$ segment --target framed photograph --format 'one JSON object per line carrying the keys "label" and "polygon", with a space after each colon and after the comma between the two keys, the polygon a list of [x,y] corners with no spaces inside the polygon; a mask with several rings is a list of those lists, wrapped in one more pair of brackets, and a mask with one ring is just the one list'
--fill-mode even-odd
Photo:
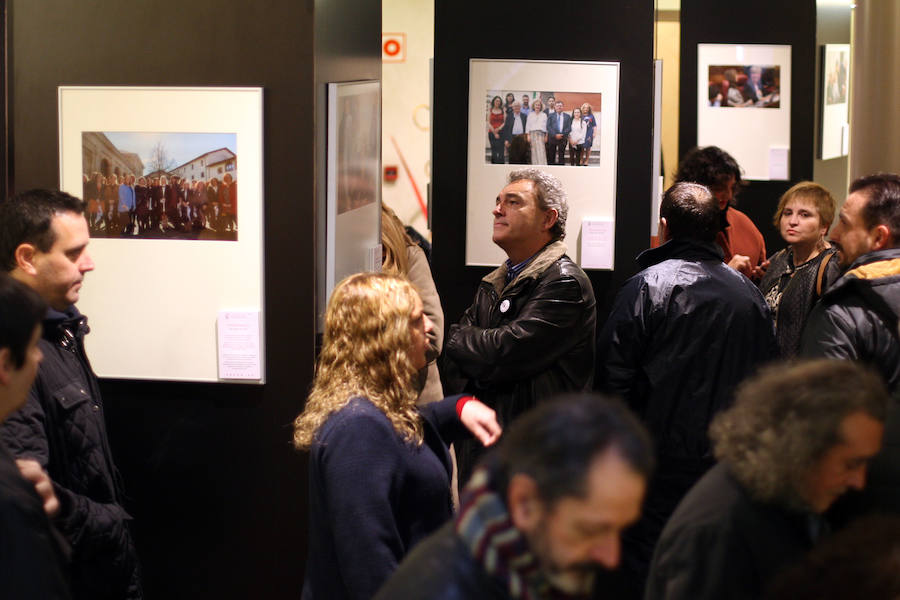
{"label": "framed photograph", "polygon": [[754,180],[777,180],[788,179],[787,158],[790,148],[790,101],[791,64],[790,45],[727,44],[698,44],[698,122],[697,142],[699,146],[716,145],[732,154],[744,171],[744,178]]}
{"label": "framed photograph", "polygon": [[827,44],[822,47],[822,59],[820,120],[820,142],[819,159],[829,159],[847,155],[849,146],[849,92],[850,44]]}
{"label": "framed photograph", "polygon": [[380,270],[381,262],[381,178],[381,89],[379,81],[328,84],[327,198],[326,217],[326,277],[325,302],[329,298],[334,286],[347,276],[358,272]]}
{"label": "framed photograph", "polygon": [[[101,377],[168,380],[264,382],[263,253],[262,88],[59,87],[60,189],[85,199],[95,271],[88,273],[78,306],[90,320],[92,366]],[[220,373],[218,363],[217,317],[222,312],[259,311],[258,339],[248,340],[248,347],[259,348],[244,359],[260,364],[251,379]]]}
{"label": "framed photograph", "polygon": [[[588,221],[611,221],[615,220],[616,156],[619,88],[619,64],[609,62],[526,61],[474,59],[470,62],[467,199],[466,265],[497,266],[507,257],[491,240],[491,212],[498,192],[504,187],[508,172],[524,166],[534,166],[545,169],[561,180],[569,199],[566,240],[570,256],[582,265],[582,223]],[[610,248],[614,247],[614,239],[605,239]]]}

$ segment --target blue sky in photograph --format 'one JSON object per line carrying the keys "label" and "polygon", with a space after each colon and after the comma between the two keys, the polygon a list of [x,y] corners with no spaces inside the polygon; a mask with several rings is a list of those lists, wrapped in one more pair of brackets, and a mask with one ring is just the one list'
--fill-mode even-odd
{"label": "blue sky in photograph", "polygon": [[236,133],[189,133],[103,132],[110,141],[122,152],[129,152],[138,154],[145,165],[145,173],[150,172],[151,155],[158,142],[162,142],[165,147],[167,155],[172,159],[171,168],[179,166],[201,155],[224,147],[236,154]]}

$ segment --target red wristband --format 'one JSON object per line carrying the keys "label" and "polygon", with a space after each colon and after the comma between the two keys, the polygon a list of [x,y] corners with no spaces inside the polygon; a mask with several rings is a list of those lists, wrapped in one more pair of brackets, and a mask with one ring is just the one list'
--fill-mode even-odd
{"label": "red wristband", "polygon": [[468,402],[477,399],[473,396],[463,396],[458,399],[456,406],[456,412],[459,418],[461,418],[461,414],[464,406]]}

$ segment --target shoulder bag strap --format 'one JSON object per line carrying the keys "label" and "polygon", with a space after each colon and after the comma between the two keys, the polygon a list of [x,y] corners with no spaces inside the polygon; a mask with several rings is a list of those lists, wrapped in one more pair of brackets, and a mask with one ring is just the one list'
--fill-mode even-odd
{"label": "shoulder bag strap", "polygon": [[816,281],[816,296],[821,298],[823,280],[827,265],[830,260],[834,255],[834,253],[828,253],[822,260],[819,266]]}

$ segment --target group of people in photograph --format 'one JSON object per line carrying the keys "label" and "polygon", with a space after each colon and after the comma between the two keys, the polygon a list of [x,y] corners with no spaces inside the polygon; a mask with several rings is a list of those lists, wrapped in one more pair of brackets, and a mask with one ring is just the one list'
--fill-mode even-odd
{"label": "group of people in photograph", "polygon": [[92,237],[192,237],[208,231],[218,239],[237,239],[237,184],[230,172],[224,175],[221,182],[215,176],[207,181],[197,180],[189,181],[176,175],[135,176],[130,174],[104,176],[98,172],[83,175],[83,195],[86,205],[86,217]]}
{"label": "group of people in photograph", "polygon": [[[540,95],[533,99],[525,93],[520,102],[513,93],[508,93],[505,100],[495,95],[491,100],[487,115],[487,128],[491,164],[519,164],[588,166],[598,124],[591,105],[586,101],[579,107],[567,110],[563,102],[550,95],[544,101]],[[565,156],[568,148],[568,162]]]}
{"label": "group of people in photograph", "polygon": [[775,108],[780,107],[780,98],[779,87],[777,79],[778,67],[772,67],[764,68],[758,65],[752,65],[746,68],[738,67],[727,67],[720,73],[718,68],[710,67],[711,72],[709,84],[708,105],[714,107],[742,107]]}

